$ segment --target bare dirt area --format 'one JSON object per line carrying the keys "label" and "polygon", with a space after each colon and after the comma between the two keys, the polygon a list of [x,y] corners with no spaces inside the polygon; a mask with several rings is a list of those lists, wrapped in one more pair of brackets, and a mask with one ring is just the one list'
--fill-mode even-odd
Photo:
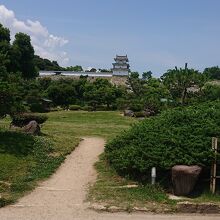
{"label": "bare dirt area", "polygon": [[105,141],[101,138],[94,138],[85,138],[75,150],[73,153],[69,155],[65,161],[53,176],[39,185],[35,190],[22,198],[15,204],[0,209],[0,219],[3,220],[50,220],[93,219],[112,219],[116,220],[131,219],[147,219],[168,220],[177,219],[184,220],[197,219],[216,220],[220,218],[219,215],[198,215],[200,216],[192,215],[157,215],[133,213],[132,214],[122,213],[98,213],[88,209],[89,204],[85,203],[86,194],[89,183],[95,181],[96,175],[93,165],[98,159],[98,157],[103,151]]}

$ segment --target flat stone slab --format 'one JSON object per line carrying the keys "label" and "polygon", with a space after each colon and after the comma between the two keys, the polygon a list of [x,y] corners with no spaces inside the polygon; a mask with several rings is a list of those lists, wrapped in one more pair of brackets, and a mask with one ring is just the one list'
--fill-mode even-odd
{"label": "flat stone slab", "polygon": [[194,203],[186,201],[184,202],[178,202],[177,205],[177,212],[184,213],[196,213],[213,214],[219,214],[220,212],[220,204],[208,203]]}

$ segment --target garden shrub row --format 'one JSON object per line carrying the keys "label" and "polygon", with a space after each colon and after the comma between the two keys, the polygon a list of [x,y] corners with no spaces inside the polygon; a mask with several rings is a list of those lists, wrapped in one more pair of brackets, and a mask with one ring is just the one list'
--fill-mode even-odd
{"label": "garden shrub row", "polygon": [[178,164],[193,165],[210,166],[213,155],[211,148],[211,137],[220,137],[220,101],[215,101],[194,106],[182,108],[171,109],[164,112],[161,115],[146,119],[141,122],[136,124],[129,130],[117,137],[107,144],[105,149],[106,155],[110,163],[120,174],[140,177],[146,175],[152,167],[156,167],[160,170],[168,171],[173,166]]}
{"label": "garden shrub row", "polygon": [[29,122],[34,120],[35,121],[39,124],[42,124],[47,121],[48,117],[45,115],[36,114],[30,113],[22,113],[24,114],[20,114],[14,115],[12,116],[12,120],[11,124],[15,126],[22,127],[28,124]]}

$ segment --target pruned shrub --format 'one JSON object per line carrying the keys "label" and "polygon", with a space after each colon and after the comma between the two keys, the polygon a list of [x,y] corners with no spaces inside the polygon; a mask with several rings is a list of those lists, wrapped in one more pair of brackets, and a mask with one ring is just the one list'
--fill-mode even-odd
{"label": "pruned shrub", "polygon": [[134,116],[137,118],[144,117],[146,116],[144,111],[140,111],[138,112],[134,112]]}
{"label": "pruned shrub", "polygon": [[73,111],[76,111],[81,109],[81,106],[77,105],[73,105],[69,106],[69,109]]}
{"label": "pruned shrub", "polygon": [[26,113],[22,113],[24,114],[20,114],[12,116],[12,120],[11,124],[15,126],[22,127],[28,124],[29,122],[34,120],[35,121],[39,124],[42,124],[47,121],[48,117],[45,115],[36,114]]}
{"label": "pruned shrub", "polygon": [[81,108],[83,111],[93,111],[95,109],[91,106],[85,106]]}
{"label": "pruned shrub", "polygon": [[106,145],[105,150],[108,159],[111,165],[120,173],[124,175],[135,176],[141,177],[147,174],[152,167],[156,167],[160,170],[169,170],[172,166],[181,164],[188,165],[193,165],[210,166],[213,155],[211,148],[211,137],[220,137],[220,101],[215,102],[207,103],[196,106],[182,108],[172,109],[162,113],[161,115],[149,118],[135,125],[129,130],[114,139]]}

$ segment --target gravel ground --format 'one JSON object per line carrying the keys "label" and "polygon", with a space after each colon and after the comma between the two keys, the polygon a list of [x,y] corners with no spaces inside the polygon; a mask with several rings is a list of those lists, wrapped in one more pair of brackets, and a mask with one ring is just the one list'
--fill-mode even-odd
{"label": "gravel ground", "polygon": [[220,219],[220,215],[198,215],[200,216],[192,215],[161,215],[116,213],[98,213],[87,209],[89,204],[85,203],[84,200],[86,196],[86,190],[89,183],[95,181],[96,175],[93,165],[98,158],[98,155],[103,152],[104,140],[100,138],[84,138],[84,139],[71,155],[70,154],[54,175],[49,179],[40,184],[35,190],[22,198],[15,204],[0,209],[0,220],[69,220],[76,219],[80,220],[84,219],[93,220],[97,219],[110,220],[112,219],[117,220],[133,219],[138,220],[149,219],[156,220],[170,220],[174,219],[183,220],[192,220],[190,219],[199,220],[215,220]]}

